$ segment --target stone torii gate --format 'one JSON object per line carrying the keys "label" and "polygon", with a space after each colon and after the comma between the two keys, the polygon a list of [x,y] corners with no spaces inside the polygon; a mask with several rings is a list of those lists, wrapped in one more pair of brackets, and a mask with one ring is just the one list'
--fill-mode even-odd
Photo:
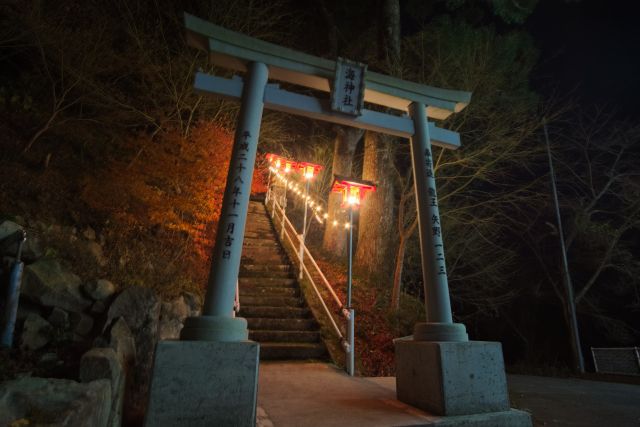
{"label": "stone torii gate", "polygon": [[[415,326],[413,336],[396,341],[397,399],[439,415],[462,415],[508,411],[509,407],[500,343],[469,342],[464,324],[453,323],[432,160],[431,144],[456,150],[460,145],[459,134],[438,127],[428,119],[443,119],[465,108],[471,97],[471,93],[436,88],[366,71],[366,66],[342,60],[332,61],[302,53],[227,30],[186,13],[185,24],[189,45],[208,52],[210,62],[217,66],[245,73],[245,77],[224,78],[203,73],[196,73],[194,87],[198,92],[242,100],[213,254],[211,270],[202,316],[187,319],[179,341],[159,343],[156,353],[147,425],[254,425],[259,345],[248,340],[247,321],[232,314],[262,113],[265,108],[410,139],[413,171],[416,192],[427,320]],[[297,93],[268,83],[269,79],[333,94],[331,101]],[[358,74],[350,88],[357,105],[351,109],[352,99],[340,92],[344,71]],[[364,108],[363,101],[392,109],[397,113],[383,113]]]}

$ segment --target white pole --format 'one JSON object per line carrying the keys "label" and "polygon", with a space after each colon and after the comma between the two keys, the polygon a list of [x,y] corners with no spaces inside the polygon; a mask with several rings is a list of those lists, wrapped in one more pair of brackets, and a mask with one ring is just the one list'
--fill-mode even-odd
{"label": "white pole", "polygon": [[584,362],[575,307],[575,302],[571,278],[569,270],[562,223],[559,206],[554,169],[549,140],[546,119],[543,123],[543,127],[546,143],[552,188],[553,193],[556,217],[558,228],[558,234],[561,248],[563,271],[562,279],[566,292],[566,302],[569,313],[569,325],[572,342],[573,351],[574,367],[581,373],[585,372]]}

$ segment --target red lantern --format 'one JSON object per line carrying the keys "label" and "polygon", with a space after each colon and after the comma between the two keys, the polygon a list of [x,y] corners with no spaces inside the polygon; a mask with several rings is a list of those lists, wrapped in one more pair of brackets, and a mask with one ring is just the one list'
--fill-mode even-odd
{"label": "red lantern", "polygon": [[296,169],[297,167],[297,163],[291,160],[285,159],[283,159],[284,167],[284,173],[287,174],[293,169]]}
{"label": "red lantern", "polygon": [[342,193],[342,207],[348,207],[357,208],[362,202],[368,191],[375,191],[376,187],[375,184],[369,181],[353,179],[354,178],[347,178],[339,176],[335,176],[332,188],[332,192],[338,192]]}
{"label": "red lantern", "polygon": [[311,163],[305,162],[298,162],[297,166],[300,171],[305,179],[309,180],[317,176],[319,172],[323,169],[323,166]]}

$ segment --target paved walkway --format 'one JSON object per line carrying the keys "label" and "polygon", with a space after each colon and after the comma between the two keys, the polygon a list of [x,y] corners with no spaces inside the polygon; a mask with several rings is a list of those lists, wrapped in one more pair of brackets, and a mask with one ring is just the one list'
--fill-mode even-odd
{"label": "paved walkway", "polygon": [[[258,427],[268,427],[409,426],[425,425],[442,419],[397,401],[395,397],[395,378],[351,378],[332,365],[317,363],[297,363],[267,362],[260,365],[258,397]],[[512,406],[532,412],[535,426],[556,426],[607,427],[640,426],[640,386],[579,380],[514,375],[509,377],[509,383]]]}

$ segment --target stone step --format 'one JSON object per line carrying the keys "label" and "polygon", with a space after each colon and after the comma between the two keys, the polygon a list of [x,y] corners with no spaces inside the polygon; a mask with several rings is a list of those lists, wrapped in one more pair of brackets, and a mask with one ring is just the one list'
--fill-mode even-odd
{"label": "stone step", "polygon": [[246,253],[243,251],[241,263],[247,263],[251,264],[260,263],[266,263],[281,264],[288,261],[286,257],[282,254],[277,252],[271,253],[256,253],[252,252]]}
{"label": "stone step", "polygon": [[245,286],[291,286],[296,284],[296,280],[292,278],[276,278],[254,277],[239,277],[239,283],[241,288]]}
{"label": "stone step", "polygon": [[276,238],[271,230],[255,232],[247,230],[246,229],[244,237],[246,239],[267,239],[275,242]]}
{"label": "stone step", "polygon": [[262,343],[273,342],[290,342],[288,343],[299,342],[318,343],[321,338],[320,332],[316,331],[279,331],[257,330],[249,331],[249,339]]}
{"label": "stone step", "polygon": [[267,225],[271,226],[272,220],[270,216],[265,212],[260,212],[254,211],[256,212],[249,212],[248,216],[250,221],[247,221],[246,226],[259,225]]}
{"label": "stone step", "polygon": [[[304,302],[301,298],[282,296],[275,296],[267,295],[263,296],[259,295],[249,295],[240,299],[241,306],[258,306],[281,307],[304,307]],[[257,318],[261,316],[253,316]]]}
{"label": "stone step", "polygon": [[284,306],[280,307],[264,306],[246,306],[241,299],[240,303],[241,303],[239,315],[247,319],[253,318],[270,319],[306,319],[310,317],[310,312],[308,308],[302,307],[292,307]]}
{"label": "stone step", "polygon": [[249,237],[244,239],[243,247],[270,247],[277,248],[281,245],[275,239],[257,238],[253,238]]}
{"label": "stone step", "polygon": [[275,287],[265,286],[245,286],[240,288],[240,299],[242,302],[244,298],[248,297],[261,296],[284,297],[296,297],[300,295],[299,289],[295,286],[286,287],[284,286]]}
{"label": "stone step", "polygon": [[248,326],[248,330],[262,330],[295,331],[311,331],[313,332],[318,330],[318,325],[314,318],[303,319],[289,318],[280,319],[266,318],[247,318]]}
{"label": "stone step", "polygon": [[253,217],[249,217],[246,224],[245,231],[252,232],[263,232],[261,231],[267,232],[274,233],[274,229],[270,221],[263,222],[263,221]]}
{"label": "stone step", "polygon": [[242,253],[251,254],[255,256],[259,255],[263,255],[282,254],[283,252],[282,247],[278,244],[275,243],[271,245],[256,245],[252,244],[248,245],[243,245]]}
{"label": "stone step", "polygon": [[290,265],[283,263],[281,264],[263,263],[252,264],[248,263],[242,263],[240,269],[240,273],[245,272],[260,272],[264,273],[277,272],[287,272],[292,270]]}
{"label": "stone step", "polygon": [[254,278],[254,277],[275,278],[284,278],[282,279],[290,278],[294,278],[294,272],[288,271],[244,271],[240,270],[239,277]]}
{"label": "stone step", "polygon": [[324,359],[326,356],[326,350],[322,344],[308,343],[303,343],[269,342],[260,344],[260,360],[293,360],[316,359]]}

